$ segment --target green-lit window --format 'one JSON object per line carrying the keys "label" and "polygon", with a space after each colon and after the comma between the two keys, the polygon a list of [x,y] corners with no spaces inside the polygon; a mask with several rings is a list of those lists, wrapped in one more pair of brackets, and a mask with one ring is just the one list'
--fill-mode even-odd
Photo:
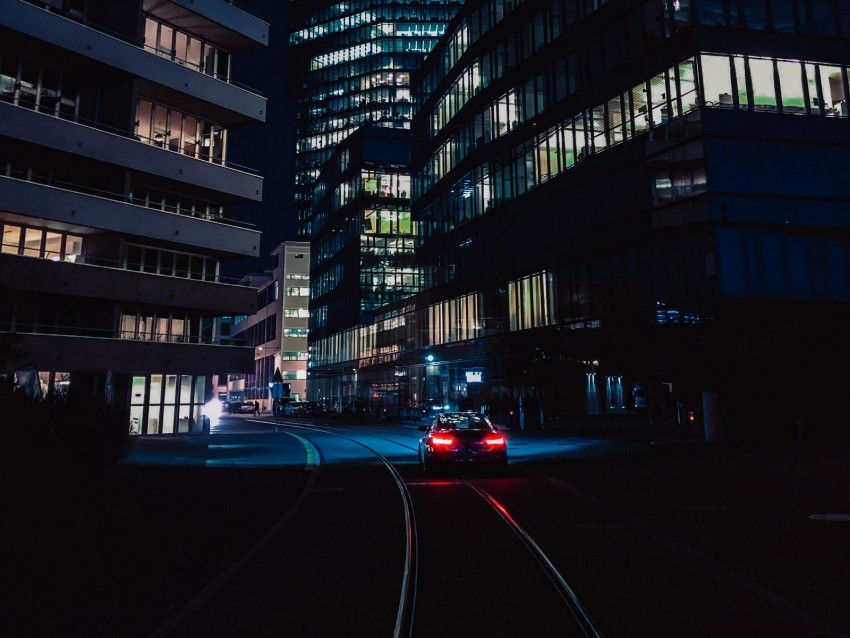
{"label": "green-lit window", "polygon": [[784,61],[777,61],[777,71],[779,80],[783,111],[791,113],[802,113],[806,111],[805,96],[803,90],[804,86],[802,65],[798,62]]}
{"label": "green-lit window", "polygon": [[705,101],[710,106],[733,107],[733,94],[732,77],[729,56],[704,55],[700,56],[702,75],[703,93]]}
{"label": "green-lit window", "polygon": [[756,109],[764,109],[775,110],[777,103],[775,84],[775,76],[773,60],[757,58],[749,58],[749,65],[753,96],[753,104]]}
{"label": "green-lit window", "polygon": [[747,88],[747,75],[745,65],[745,61],[743,57],[736,56],[732,58],[736,92],[738,99],[739,108],[748,108],[750,104],[750,100]]}
{"label": "green-lit window", "polygon": [[161,414],[160,416],[162,401],[163,375],[151,375],[150,380],[150,387],[148,411],[148,416],[145,433],[148,434],[159,434],[161,425]]}

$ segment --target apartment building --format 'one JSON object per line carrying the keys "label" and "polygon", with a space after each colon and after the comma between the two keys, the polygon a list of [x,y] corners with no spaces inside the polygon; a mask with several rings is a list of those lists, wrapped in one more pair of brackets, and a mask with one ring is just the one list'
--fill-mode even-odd
{"label": "apartment building", "polygon": [[38,380],[34,391],[50,396],[69,389],[126,409],[132,434],[154,435],[200,430],[206,402],[212,398],[212,372],[252,370],[253,349],[218,343],[218,318],[256,311],[257,291],[222,279],[219,268],[225,260],[258,256],[260,232],[228,213],[232,206],[262,200],[262,176],[228,159],[228,139],[240,127],[265,121],[266,99],[230,76],[230,60],[241,52],[266,45],[270,25],[230,3],[213,0],[146,2],[0,0],[0,225],[4,231],[0,256],[0,332],[16,335],[16,355],[3,361],[3,373]]}

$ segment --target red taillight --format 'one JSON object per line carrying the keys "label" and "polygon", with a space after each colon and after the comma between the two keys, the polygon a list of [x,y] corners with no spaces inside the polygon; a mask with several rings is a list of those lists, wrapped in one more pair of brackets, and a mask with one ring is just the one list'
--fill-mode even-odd
{"label": "red taillight", "polygon": [[488,435],[485,439],[485,441],[488,446],[496,447],[505,446],[505,440],[503,436],[499,435]]}
{"label": "red taillight", "polygon": [[454,444],[454,438],[450,436],[444,435],[433,435],[430,440],[432,446],[448,447]]}

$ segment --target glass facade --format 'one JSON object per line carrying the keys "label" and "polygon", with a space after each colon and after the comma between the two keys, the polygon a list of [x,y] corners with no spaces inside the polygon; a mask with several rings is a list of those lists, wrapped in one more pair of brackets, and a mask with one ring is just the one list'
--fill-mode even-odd
{"label": "glass facade", "polygon": [[[803,18],[823,10],[815,2],[802,3],[791,23],[780,22],[774,12],[734,12],[725,2],[645,2],[633,10],[615,13],[599,27],[594,44],[567,37],[605,3],[559,0],[538,4],[485,0],[470,4],[437,54],[426,59],[414,94],[418,112],[414,125],[414,144],[417,152],[412,189],[419,224],[426,254],[432,241],[489,215],[496,207],[517,199],[593,156],[704,106],[825,117],[848,117],[847,65],[814,60],[706,52],[690,56],[603,99],[590,97],[609,84],[605,75],[640,58],[647,50],[697,25],[732,26],[758,32],[782,30],[800,34],[849,36],[846,2],[821,22]],[[657,204],[667,203],[707,191],[705,166],[688,166],[658,176],[653,188]],[[454,280],[461,254],[470,252],[458,244],[447,259],[432,259],[422,272],[426,288]],[[493,30],[509,18],[515,28]],[[540,63],[525,63],[536,55]]]}
{"label": "glass facade", "polygon": [[456,0],[433,0],[427,3],[410,0],[356,0],[345,3],[324,0],[292,4],[290,41],[292,65],[293,91],[297,99],[295,196],[300,238],[309,239],[311,234],[313,188],[322,167],[338,144],[359,127],[367,124],[384,127],[408,129],[412,118],[411,76],[434,46],[461,3]]}
{"label": "glass facade", "polygon": [[56,261],[83,262],[83,237],[69,232],[45,230],[40,228],[10,223],[0,223],[2,230],[2,245],[0,245],[0,252],[10,254],[38,257]]}
{"label": "glass facade", "polygon": [[[757,325],[760,342],[787,348],[786,334],[807,322],[808,302],[847,300],[848,285],[835,279],[833,266],[850,256],[846,241],[836,239],[835,228],[848,228],[844,214],[850,193],[824,165],[844,166],[850,154],[848,143],[850,3],[768,0],[759,3],[685,0],[640,2],[472,0],[414,77],[414,100],[411,219],[417,240],[415,266],[422,272],[421,293],[375,310],[372,322],[316,338],[310,356],[337,368],[344,379],[322,391],[385,406],[399,416],[438,396],[453,408],[483,409],[502,419],[524,404],[527,418],[625,412],[635,407],[623,397],[646,381],[668,385],[671,398],[697,407],[701,390],[722,385],[732,414],[744,414],[753,387],[769,394],[785,376],[809,384],[788,364],[759,374],[745,331]],[[815,318],[809,324],[827,349],[830,339]],[[322,248],[329,256],[345,244],[329,244]]]}
{"label": "glass facade", "polygon": [[[311,269],[310,320],[311,374],[339,377],[338,364],[347,359],[349,371],[366,343],[348,341],[364,325],[370,326],[373,313],[387,304],[401,302],[419,291],[421,280],[414,258],[418,230],[410,212],[409,133],[401,130],[392,131],[378,127],[363,127],[342,143],[326,165],[318,180],[314,202],[315,219]],[[324,387],[324,396],[335,396],[330,387]]]}
{"label": "glass facade", "polygon": [[193,375],[161,374],[151,374],[144,376],[133,376],[131,382],[130,421],[130,434],[137,435],[177,434],[182,433],[202,432],[204,428],[205,405],[211,397],[211,385],[209,377]]}
{"label": "glass facade", "polygon": [[163,148],[195,158],[219,164],[225,161],[226,139],[226,130],[221,126],[167,106],[140,99],[138,103],[135,134],[138,140],[158,147]]}
{"label": "glass facade", "polygon": [[203,73],[228,81],[230,74],[230,56],[226,51],[207,42],[197,36],[174,27],[150,16],[146,16],[144,44],[145,48],[158,56],[166,58]]}
{"label": "glass facade", "polygon": [[[499,130],[509,130],[504,114],[524,122],[538,115],[536,111],[511,110],[506,107],[516,102],[505,94],[478,111],[466,111],[470,119],[434,152],[417,181],[418,195],[427,201],[429,192],[471,155],[485,160],[454,182],[450,190],[441,185],[440,194],[421,210],[423,241],[445,234],[488,213],[491,209],[521,196],[590,157],[699,108],[723,108],[798,115],[848,118],[848,68],[844,65],[738,55],[703,54],[686,59],[614,96],[568,117],[490,158],[475,153],[478,145],[470,133],[482,131],[481,122],[489,123],[483,131],[484,139],[496,139]],[[706,178],[703,166],[680,170],[675,176],[660,178],[655,187],[659,203],[677,200],[706,191]],[[451,279],[452,273],[441,267],[428,270],[428,282],[432,285]]]}

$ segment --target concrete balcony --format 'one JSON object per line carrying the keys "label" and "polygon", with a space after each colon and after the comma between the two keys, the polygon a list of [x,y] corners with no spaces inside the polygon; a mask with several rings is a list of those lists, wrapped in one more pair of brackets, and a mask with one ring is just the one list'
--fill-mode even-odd
{"label": "concrete balcony", "polygon": [[4,210],[18,216],[48,220],[52,222],[51,227],[67,230],[93,229],[133,237],[144,237],[147,241],[158,240],[196,249],[199,252],[225,257],[259,257],[261,235],[259,231],[216,221],[147,208],[104,197],[77,192],[53,186],[0,176],[0,201]]}
{"label": "concrete balcony", "polygon": [[192,33],[231,52],[236,52],[268,44],[269,24],[226,0],[174,0],[170,1],[152,0],[143,0],[144,11],[160,19]]}
{"label": "concrete balcony", "polygon": [[0,101],[0,135],[50,149],[84,157],[182,183],[207,189],[223,203],[235,203],[247,201],[261,202],[263,178],[258,175],[185,155],[132,138],[37,112]]}
{"label": "concrete balcony", "polygon": [[[201,114],[227,127],[241,123],[265,121],[267,98],[242,87],[204,74],[165,58],[159,57],[143,48],[142,42],[131,42],[96,29],[59,14],[47,11],[22,0],[0,0],[0,26],[25,34],[39,33],[41,38],[66,51],[85,57],[139,78],[158,88],[149,90],[153,96],[177,107]],[[197,3],[207,5],[222,5],[225,14],[236,9],[220,0]]]}
{"label": "concrete balcony", "polygon": [[39,370],[70,371],[85,373],[101,373],[109,369],[114,374],[146,374],[152,371],[156,372],[206,375],[218,370],[237,372],[252,372],[254,365],[253,348],[245,347],[182,343],[172,343],[58,335],[20,333],[14,347],[22,354],[11,362],[11,369],[38,362]]}
{"label": "concrete balcony", "polygon": [[93,297],[123,303],[162,307],[178,307],[182,310],[216,316],[231,315],[251,315],[256,312],[257,290],[251,287],[145,273],[82,263],[55,262],[47,259],[6,254],[0,254],[0,288],[8,290],[23,290],[45,295],[55,294],[82,298]]}

